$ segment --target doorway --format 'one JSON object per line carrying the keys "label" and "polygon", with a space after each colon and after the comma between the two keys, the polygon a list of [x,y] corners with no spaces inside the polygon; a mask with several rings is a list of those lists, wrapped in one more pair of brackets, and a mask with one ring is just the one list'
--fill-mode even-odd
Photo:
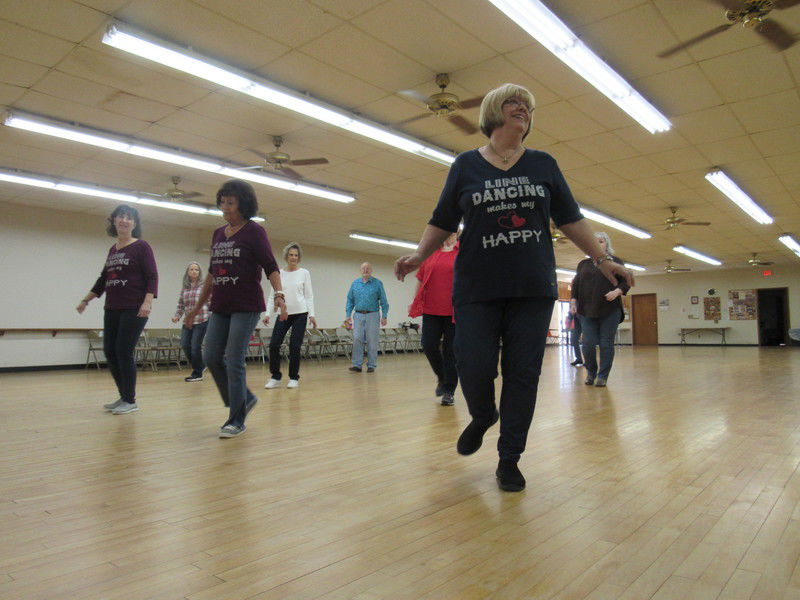
{"label": "doorway", "polygon": [[787,344],[789,318],[788,309],[788,288],[757,289],[757,303],[759,346],[778,346]]}
{"label": "doorway", "polygon": [[633,345],[658,345],[657,307],[657,303],[656,294],[636,294],[631,296],[632,300]]}

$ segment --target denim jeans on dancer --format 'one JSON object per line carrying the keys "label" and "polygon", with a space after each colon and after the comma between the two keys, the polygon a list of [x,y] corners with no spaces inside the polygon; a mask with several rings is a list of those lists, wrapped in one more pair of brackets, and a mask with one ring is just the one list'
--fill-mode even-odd
{"label": "denim jeans on dancer", "polygon": [[244,425],[246,404],[253,401],[255,397],[246,385],[245,372],[246,368],[245,361],[251,336],[260,316],[260,312],[236,312],[229,314],[213,313],[209,319],[203,356],[225,405],[230,409],[229,418],[224,425],[234,425],[240,427]]}
{"label": "denim jeans on dancer", "polygon": [[198,324],[194,324],[192,328],[182,327],[180,343],[184,353],[192,367],[192,375],[201,376],[205,368],[205,364],[202,355],[202,345],[208,325],[208,321]]}
{"label": "denim jeans on dancer", "polygon": [[122,310],[105,310],[104,317],[103,347],[109,369],[116,384],[121,399],[128,403],[136,403],[136,375],[135,348],[147,321],[148,317],[137,317],[138,309],[124,309]]}
{"label": "denim jeans on dancer", "polygon": [[[614,310],[604,318],[593,318],[580,316],[582,328],[582,346],[584,363],[588,376],[604,379],[608,379],[615,355],[614,342],[620,319],[620,311]],[[598,368],[596,348],[599,344],[600,363]]]}
{"label": "denim jeans on dancer", "polygon": [[355,312],[353,315],[353,337],[352,364],[357,367],[362,367],[364,356],[364,348],[366,339],[367,361],[367,368],[376,368],[379,338],[380,322],[380,314],[377,310],[376,312],[362,313]]}
{"label": "denim jeans on dancer", "polygon": [[471,416],[478,424],[491,422],[495,409],[495,383],[501,338],[503,343],[501,365],[503,379],[499,410],[500,416],[500,437],[498,441],[498,452],[501,459],[518,461],[524,450],[535,407],[538,383],[554,301],[550,298],[511,298],[455,306],[456,333],[455,338],[455,353],[460,384]]}
{"label": "denim jeans on dancer", "polygon": [[423,349],[432,369],[436,375],[445,392],[450,394],[454,394],[458,381],[458,377],[453,346],[455,333],[455,326],[451,316],[446,316],[423,314],[422,333],[421,341]]}
{"label": "denim jeans on dancer", "polygon": [[282,376],[280,368],[280,348],[287,333],[291,328],[291,333],[289,345],[289,378],[293,380],[299,380],[300,354],[307,324],[308,312],[289,315],[286,321],[276,320],[272,333],[269,345],[269,367],[272,379],[281,380]]}

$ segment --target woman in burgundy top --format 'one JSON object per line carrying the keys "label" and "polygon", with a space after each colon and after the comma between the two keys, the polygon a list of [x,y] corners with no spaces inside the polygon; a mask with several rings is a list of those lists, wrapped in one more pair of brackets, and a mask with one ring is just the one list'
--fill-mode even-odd
{"label": "woman in burgundy top", "polygon": [[94,286],[76,308],[82,314],[90,301],[106,293],[103,340],[105,354],[108,366],[119,392],[120,397],[116,402],[105,404],[104,408],[115,414],[126,414],[138,410],[136,399],[136,378],[135,347],[151,312],[152,301],[157,295],[158,273],[152,249],[146,241],[139,239],[141,232],[140,218],[137,210],[127,205],[120,205],[109,215],[107,231],[110,236],[117,237],[117,241],[109,250],[105,264]]}
{"label": "woman in burgundy top", "polygon": [[[615,285],[610,282],[588,258],[578,264],[577,273],[572,283],[571,295],[577,304],[577,313],[581,321],[583,359],[587,372],[586,385],[606,386],[614,358],[614,341],[619,323],[624,319],[623,305],[620,297],[628,292],[631,286],[621,277]],[[624,265],[622,260],[613,255],[613,249],[609,236],[603,232],[596,232],[596,236],[600,246],[617,264]],[[596,348],[599,344],[600,359],[598,368]]]}
{"label": "woman in burgundy top", "polygon": [[413,318],[422,315],[422,346],[431,367],[438,379],[435,395],[442,397],[441,404],[445,406],[453,406],[455,390],[458,380],[453,344],[455,329],[453,318],[452,294],[454,265],[458,250],[458,241],[457,234],[452,234],[445,241],[441,247],[422,263],[416,275],[418,281],[414,299],[409,309],[409,316]]}
{"label": "woman in burgundy top", "polygon": [[198,313],[211,294],[211,315],[206,333],[203,357],[214,380],[225,405],[229,407],[229,418],[219,431],[220,438],[234,438],[245,432],[245,419],[258,400],[247,387],[245,376],[245,360],[250,338],[261,314],[266,308],[261,282],[261,271],[266,272],[275,294],[275,309],[281,311],[280,320],[286,320],[287,316],[279,271],[265,230],[252,220],[259,208],[254,190],[250,184],[241,180],[229,180],[218,190],[216,202],[228,224],[215,230],[212,237],[211,256],[209,271],[196,305],[185,317],[184,326],[191,328]]}

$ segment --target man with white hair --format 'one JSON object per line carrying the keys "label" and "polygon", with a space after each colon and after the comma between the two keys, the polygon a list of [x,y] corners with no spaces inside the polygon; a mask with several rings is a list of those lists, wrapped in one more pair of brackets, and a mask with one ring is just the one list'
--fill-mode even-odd
{"label": "man with white hair", "polygon": [[367,373],[373,373],[376,367],[380,326],[386,326],[389,306],[382,281],[372,276],[372,267],[370,263],[366,262],[361,265],[361,277],[353,281],[347,294],[345,322],[348,326],[352,322],[354,338],[352,356],[352,366],[348,369],[353,372],[362,372],[363,365],[365,340],[367,352]]}

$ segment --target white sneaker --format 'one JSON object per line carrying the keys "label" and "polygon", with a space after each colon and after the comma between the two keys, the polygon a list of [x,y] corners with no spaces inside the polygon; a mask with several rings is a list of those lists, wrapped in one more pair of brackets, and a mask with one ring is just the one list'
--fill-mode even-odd
{"label": "white sneaker", "polygon": [[140,410],[138,406],[135,402],[133,403],[128,403],[123,401],[121,404],[112,410],[112,414],[117,415],[127,414],[133,412]]}
{"label": "white sneaker", "polygon": [[290,379],[287,385],[287,388],[291,388],[290,389],[299,387],[299,381],[300,380]]}
{"label": "white sneaker", "polygon": [[264,385],[265,389],[272,389],[280,387],[281,383],[280,380],[272,379],[271,379]]}

